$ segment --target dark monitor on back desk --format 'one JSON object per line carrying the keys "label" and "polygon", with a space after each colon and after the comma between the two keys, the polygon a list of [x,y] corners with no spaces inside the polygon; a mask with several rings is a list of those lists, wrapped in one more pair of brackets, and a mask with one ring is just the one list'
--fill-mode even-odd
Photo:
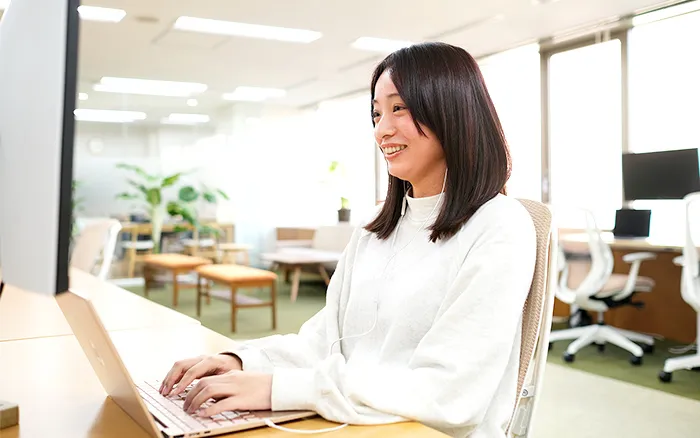
{"label": "dark monitor on back desk", "polygon": [[682,199],[686,195],[700,190],[700,176],[698,158],[698,148],[692,149],[675,150],[647,153],[627,153],[622,155],[622,171],[625,201],[644,200]]}
{"label": "dark monitor on back desk", "polygon": [[615,224],[613,231],[614,236],[620,238],[644,238],[649,237],[651,210],[620,209],[616,211]]}

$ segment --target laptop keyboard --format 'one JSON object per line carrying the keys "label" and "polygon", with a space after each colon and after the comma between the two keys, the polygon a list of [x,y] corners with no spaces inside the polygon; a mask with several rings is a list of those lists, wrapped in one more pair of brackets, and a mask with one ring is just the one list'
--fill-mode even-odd
{"label": "laptop keyboard", "polygon": [[[185,431],[192,430],[211,429],[223,427],[229,427],[253,421],[259,421],[259,418],[253,413],[246,411],[226,411],[211,417],[200,418],[195,414],[189,414],[183,410],[184,402],[188,392],[191,390],[195,383],[189,385],[187,389],[178,395],[165,397],[161,395],[158,389],[160,387],[161,381],[157,381],[144,382],[140,384],[136,384],[138,390],[145,402],[154,408],[165,417]],[[216,402],[212,399],[210,399],[201,406],[202,409]]]}

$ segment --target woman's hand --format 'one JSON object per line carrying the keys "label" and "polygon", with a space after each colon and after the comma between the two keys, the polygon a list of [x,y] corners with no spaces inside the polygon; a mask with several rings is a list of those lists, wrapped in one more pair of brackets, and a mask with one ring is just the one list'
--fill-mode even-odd
{"label": "woman's hand", "polygon": [[271,410],[272,375],[263,373],[236,371],[232,371],[221,375],[203,378],[189,391],[182,409],[191,414],[197,411],[203,403],[212,398],[217,401],[197,413],[202,417],[209,417],[225,411],[238,410]]}
{"label": "woman's hand", "polygon": [[[165,396],[170,395],[172,390],[172,395],[176,395],[182,392],[195,380],[206,376],[219,375],[235,370],[242,370],[242,363],[238,357],[222,354],[210,356],[201,356],[176,362],[166,376],[161,385],[160,389],[160,393]],[[177,388],[173,388],[177,383]]]}

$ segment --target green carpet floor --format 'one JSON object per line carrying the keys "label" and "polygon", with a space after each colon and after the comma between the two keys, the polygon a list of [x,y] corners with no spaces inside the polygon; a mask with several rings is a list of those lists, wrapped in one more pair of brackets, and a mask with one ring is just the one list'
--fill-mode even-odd
{"label": "green carpet floor", "polygon": [[[325,302],[325,286],[318,276],[303,275],[298,298],[295,303],[290,303],[290,286],[281,280],[278,289],[278,331],[271,331],[271,312],[269,308],[258,308],[238,310],[237,333],[230,333],[230,306],[227,301],[212,299],[210,306],[203,303],[201,321],[203,325],[233,339],[251,339],[279,333],[288,333],[297,332],[303,323],[321,309]],[[565,363],[561,357],[569,341],[562,341],[555,344],[549,354],[548,361],[603,376],[694,399],[700,400],[700,372],[690,371],[678,371],[673,373],[673,382],[666,384],[659,381],[656,374],[663,368],[664,359],[674,356],[667,350],[680,344],[669,341],[658,341],[654,354],[646,354],[642,366],[634,366],[629,363],[629,354],[621,349],[608,345],[604,352],[599,352],[595,346],[586,348],[578,353],[573,363]],[[180,302],[177,310],[195,318],[195,289],[185,289],[180,291]],[[168,287],[163,289],[150,291],[149,299],[172,309],[172,290]],[[247,290],[243,292],[253,296],[266,297],[266,290]],[[139,295],[143,295],[143,288],[126,288]]]}

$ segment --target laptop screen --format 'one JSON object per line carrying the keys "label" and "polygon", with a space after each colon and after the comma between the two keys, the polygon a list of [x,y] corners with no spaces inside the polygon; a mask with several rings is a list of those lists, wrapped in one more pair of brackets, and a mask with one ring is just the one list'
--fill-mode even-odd
{"label": "laptop screen", "polygon": [[616,213],[615,225],[613,233],[616,237],[649,237],[651,210],[619,209]]}

